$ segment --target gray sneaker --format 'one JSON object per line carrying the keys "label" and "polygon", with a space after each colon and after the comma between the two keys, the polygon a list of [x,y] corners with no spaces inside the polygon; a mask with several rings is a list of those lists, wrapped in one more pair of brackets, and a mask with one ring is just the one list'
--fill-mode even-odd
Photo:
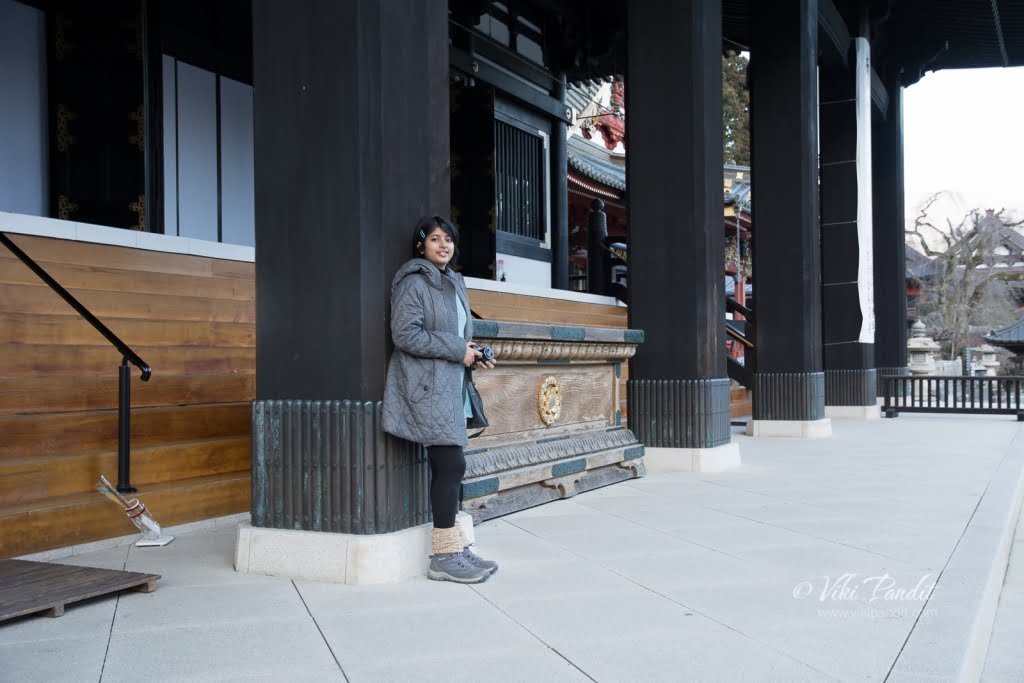
{"label": "gray sneaker", "polygon": [[474,566],[483,569],[491,573],[495,573],[498,568],[498,563],[483,558],[476,554],[473,549],[473,545],[471,544],[464,549],[462,555]]}
{"label": "gray sneaker", "polygon": [[475,566],[465,557],[464,552],[456,553],[438,553],[430,557],[430,564],[427,574],[429,579],[443,581],[450,581],[469,584],[482,582],[490,575],[490,571]]}

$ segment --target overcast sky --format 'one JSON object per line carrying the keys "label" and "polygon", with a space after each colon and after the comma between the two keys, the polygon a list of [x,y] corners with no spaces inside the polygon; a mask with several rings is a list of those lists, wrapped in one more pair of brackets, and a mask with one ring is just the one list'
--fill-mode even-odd
{"label": "overcast sky", "polygon": [[904,92],[904,137],[906,218],[912,222],[922,201],[933,192],[944,190],[956,192],[956,201],[946,201],[939,213],[958,218],[973,208],[1012,208],[1019,217],[1024,217],[1024,73],[1024,66],[1015,68],[946,70],[928,74]]}

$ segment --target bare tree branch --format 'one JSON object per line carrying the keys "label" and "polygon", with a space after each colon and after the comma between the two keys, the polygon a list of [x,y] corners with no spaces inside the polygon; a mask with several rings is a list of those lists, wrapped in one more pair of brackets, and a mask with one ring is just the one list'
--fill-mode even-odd
{"label": "bare tree branch", "polygon": [[[968,343],[972,325],[998,326],[1010,321],[1004,319],[1013,312],[1006,295],[1006,287],[997,285],[1007,272],[996,268],[999,264],[998,248],[1010,242],[1017,250],[1024,239],[1016,230],[1024,221],[1006,216],[1005,209],[989,213],[980,209],[973,209],[964,214],[959,221],[945,216],[940,229],[930,215],[944,193],[934,193],[920,207],[912,225],[905,230],[908,242],[917,244],[935,266],[917,278],[922,288],[922,294],[917,304],[919,315],[936,339],[943,342],[953,357]],[[1024,254],[1011,254],[1018,261]]]}

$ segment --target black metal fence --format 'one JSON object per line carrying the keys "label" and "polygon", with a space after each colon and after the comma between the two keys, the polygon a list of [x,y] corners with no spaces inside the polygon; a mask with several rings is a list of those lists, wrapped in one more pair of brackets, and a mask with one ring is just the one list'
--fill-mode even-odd
{"label": "black metal fence", "polygon": [[883,403],[882,410],[886,417],[895,417],[901,412],[980,414],[1003,414],[1016,415],[1019,422],[1024,420],[1024,408],[1021,403],[1023,376],[887,376],[881,377]]}

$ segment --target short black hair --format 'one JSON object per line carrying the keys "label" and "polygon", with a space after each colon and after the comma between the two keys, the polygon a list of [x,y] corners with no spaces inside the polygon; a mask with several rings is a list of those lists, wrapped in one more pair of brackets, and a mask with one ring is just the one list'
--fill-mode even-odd
{"label": "short black hair", "polygon": [[442,216],[435,215],[422,217],[418,220],[414,230],[412,251],[414,257],[424,257],[419,247],[434,230],[435,228],[439,228],[451,238],[454,246],[452,258],[450,264],[456,263],[459,255],[459,233],[457,228],[452,224],[450,220]]}

